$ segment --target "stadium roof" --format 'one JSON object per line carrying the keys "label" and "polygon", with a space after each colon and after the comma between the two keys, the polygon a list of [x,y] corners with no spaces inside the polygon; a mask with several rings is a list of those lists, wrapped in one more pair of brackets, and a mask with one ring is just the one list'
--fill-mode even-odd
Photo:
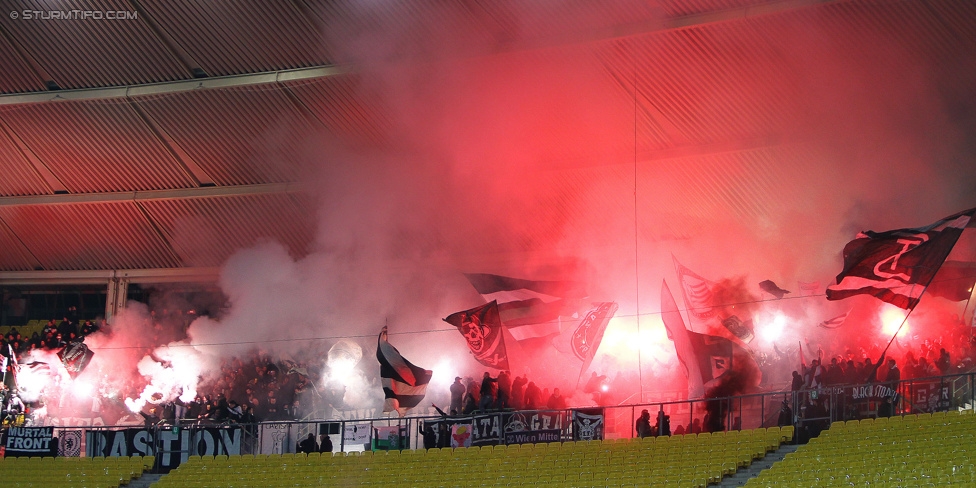
{"label": "stadium roof", "polygon": [[[367,142],[384,136],[383,105],[360,95],[356,65],[335,66],[336,48],[329,40],[331,26],[344,25],[351,11],[344,2],[231,0],[107,0],[98,8],[130,16],[126,20],[72,21],[49,19],[53,10],[85,15],[86,2],[20,0],[0,17],[0,251],[0,277],[20,279],[33,272],[200,268],[218,267],[232,252],[267,237],[280,241],[295,255],[305,254],[314,236],[314,203],[302,183],[301,140],[318,131]],[[391,29],[406,22],[419,26],[416,36],[452,24],[480,27],[469,34],[504,51],[529,51],[578,42],[594,46],[603,64],[607,86],[632,99],[638,78],[636,135],[638,159],[658,176],[697,180],[701,191],[674,199],[662,212],[682,213],[682,226],[669,227],[665,218],[642,230],[648,239],[680,239],[692,234],[716,212],[730,219],[762,219],[795,190],[776,179],[789,166],[810,164],[816,155],[805,153],[802,145],[782,143],[782,131],[799,110],[796,87],[805,75],[782,58],[799,29],[814,24],[836,45],[880,44],[910,55],[905,63],[926,60],[927,75],[947,90],[961,90],[975,100],[976,3],[966,0],[886,1],[862,0],[663,0],[608,7],[602,2],[580,2],[569,16],[562,2],[476,1],[377,3],[373,20]],[[565,185],[586,184],[593,171],[583,162],[556,175]],[[728,160],[745,172],[723,172]],[[635,204],[627,197],[618,202],[623,208]],[[570,204],[558,212],[577,212]]]}

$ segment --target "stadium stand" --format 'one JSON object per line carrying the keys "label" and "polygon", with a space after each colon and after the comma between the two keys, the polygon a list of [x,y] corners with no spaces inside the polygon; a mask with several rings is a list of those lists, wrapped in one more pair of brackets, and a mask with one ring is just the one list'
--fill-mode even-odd
{"label": "stadium stand", "polygon": [[30,339],[32,334],[36,333],[40,334],[42,331],[46,322],[38,320],[32,320],[25,325],[21,326],[0,326],[0,335],[5,336],[9,333],[14,330],[18,331],[23,339],[26,340]]}
{"label": "stadium stand", "polygon": [[63,488],[107,488],[125,485],[140,477],[154,465],[154,456],[134,456],[132,457],[95,457],[91,458],[73,457],[22,457],[0,458],[0,478],[4,487]]}
{"label": "stadium stand", "polygon": [[972,460],[976,430],[976,417],[971,411],[929,413],[896,417],[835,422],[829,429],[746,484],[754,487],[789,486],[843,486],[884,485],[909,487],[914,486],[973,486],[976,482],[976,469]]}
{"label": "stadium stand", "polygon": [[155,483],[153,487],[200,487],[373,486],[450,487],[455,486],[500,487],[516,486],[575,487],[636,486],[658,485],[702,487],[715,482],[773,451],[793,436],[792,427],[774,428],[653,438],[474,447],[470,448],[339,453],[335,454],[286,454],[278,456],[240,456],[192,457]]}

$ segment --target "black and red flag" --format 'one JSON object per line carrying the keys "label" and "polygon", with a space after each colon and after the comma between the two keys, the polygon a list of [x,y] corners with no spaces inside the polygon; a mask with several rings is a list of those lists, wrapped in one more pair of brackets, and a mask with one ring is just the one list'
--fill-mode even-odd
{"label": "black and red flag", "polygon": [[470,350],[477,361],[484,365],[495,369],[504,370],[510,370],[509,358],[506,343],[506,335],[500,319],[497,301],[493,300],[489,303],[467,310],[454,313],[443,320],[456,327],[465,339]]}
{"label": "black and red flag", "polygon": [[864,231],[844,247],[844,269],[837,277],[837,283],[827,287],[826,296],[827,300],[838,300],[861,294],[867,294],[904,309],[914,309],[922,294],[932,281],[950,253],[965,228],[971,225],[976,207],[945,218],[925,227],[900,229],[883,232]]}
{"label": "black and red flag", "polygon": [[[474,288],[486,301],[497,302],[497,314],[500,331],[489,340],[488,332],[494,333],[494,315],[486,308],[482,314],[480,307],[455,314],[445,320],[457,326],[461,313],[473,314],[480,318],[480,324],[485,333],[485,341],[478,337],[478,328],[466,327],[460,331],[468,340],[469,347],[481,363],[498,369],[493,364],[506,364],[493,359],[496,354],[501,362],[506,360],[510,367],[501,369],[514,369],[521,353],[521,344],[545,337],[557,351],[573,356],[580,361],[582,375],[587,369],[598,349],[606,328],[618,308],[615,302],[584,303],[587,293],[582,283],[564,280],[533,280],[483,273],[464,274]],[[484,346],[481,353],[476,351],[480,343]],[[490,357],[487,351],[495,351]]]}
{"label": "black and red flag", "polygon": [[717,396],[725,396],[729,391],[742,392],[758,385],[762,377],[757,362],[745,346],[733,339],[694,332],[686,327],[667,283],[662,281],[661,302],[662,320],[675,347],[677,357],[687,376],[689,398],[699,398]]}

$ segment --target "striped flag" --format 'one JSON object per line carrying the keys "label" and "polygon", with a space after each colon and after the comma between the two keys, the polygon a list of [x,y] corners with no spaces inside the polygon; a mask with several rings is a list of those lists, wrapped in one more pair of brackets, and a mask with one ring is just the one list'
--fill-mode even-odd
{"label": "striped flag", "polygon": [[[714,336],[723,337],[736,341],[740,341],[744,344],[752,341],[754,337],[754,327],[751,317],[740,318],[738,314],[744,313],[736,309],[736,303],[723,303],[716,293],[719,284],[702,277],[680,263],[672,256],[682,291],[689,318],[689,325],[694,331]],[[739,310],[748,311],[748,307],[740,306]]]}
{"label": "striped flag", "polygon": [[834,329],[838,328],[843,325],[852,310],[852,309],[842,314],[832,318],[824,321],[818,324],[821,328]]}
{"label": "striped flag", "polygon": [[422,401],[425,395],[427,386],[432,376],[432,371],[418,367],[403,358],[399,351],[388,342],[388,331],[385,325],[379,335],[376,356],[380,364],[380,373],[385,397],[384,412],[398,411],[402,416],[406,409],[415,407]]}
{"label": "striped flag", "polygon": [[844,247],[844,268],[837,277],[837,282],[827,287],[826,296],[827,300],[838,300],[861,294],[867,294],[904,309],[914,309],[921,296],[947,258],[965,228],[971,225],[976,207],[945,218],[925,227],[900,229],[883,232],[864,231],[859,234]]}
{"label": "striped flag", "polygon": [[[17,357],[12,347],[12,345],[8,344],[8,349],[10,357],[9,366],[9,370],[11,373],[11,385],[16,389],[17,381],[17,375],[19,371],[19,366]],[[5,367],[4,372],[6,373],[7,369]],[[6,382],[6,377],[4,377],[4,381]]]}
{"label": "striped flag", "polygon": [[688,381],[688,397],[692,399],[704,397],[704,383],[711,378],[710,374],[707,378],[701,374],[706,370],[710,372],[710,368],[703,367],[700,363],[691,331],[686,328],[673,296],[666,282],[662,280],[661,303],[662,320],[666,328],[668,337],[675,344],[676,354],[678,359],[683,368]]}
{"label": "striped flag", "polygon": [[586,297],[586,293],[580,283],[568,281],[544,281],[523,279],[491,274],[477,273],[469,273],[464,275],[476,290],[487,302],[496,301],[498,305],[499,320],[517,341],[554,335],[563,332],[561,326],[565,318],[572,317],[568,323],[575,323],[579,315],[581,299]]}

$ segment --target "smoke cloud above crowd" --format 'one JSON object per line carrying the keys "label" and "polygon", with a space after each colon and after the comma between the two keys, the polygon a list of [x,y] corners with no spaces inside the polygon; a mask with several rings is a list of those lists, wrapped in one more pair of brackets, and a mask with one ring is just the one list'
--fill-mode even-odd
{"label": "smoke cloud above crowd", "polygon": [[[920,226],[976,204],[976,174],[971,169],[974,151],[973,59],[963,59],[955,72],[869,28],[854,35],[827,21],[751,19],[749,29],[777,34],[741,64],[721,74],[706,52],[673,53],[675,43],[697,35],[720,54],[747,48],[756,33],[735,33],[718,23],[617,38],[601,35],[604,20],[639,8],[637,2],[610,3],[602,19],[567,3],[558,22],[545,21],[547,11],[531,1],[499,26],[477,16],[459,17],[452,6],[427,6],[445,22],[401,20],[391,29],[384,2],[352,4],[342,16],[328,16],[322,40],[353,81],[355,99],[373,116],[369,134],[321,133],[302,142],[301,152],[316,233],[307,254],[297,255],[270,239],[238,251],[222,267],[218,285],[228,301],[222,313],[194,320],[183,339],[148,352],[137,331],[148,312],[137,304],[115,319],[113,340],[95,339],[96,360],[129,366],[149,384],[142,397],[190,395],[225,359],[260,354],[307,363],[330,381],[344,381],[349,406],[374,409],[381,399],[373,356],[380,327],[389,326],[390,340],[409,361],[434,371],[429,396],[438,403],[455,376],[479,378],[486,369],[472,358],[461,335],[441,318],[484,303],[462,273],[488,273],[538,280],[569,280],[585,284],[590,302],[612,301],[620,305],[589,370],[619,381],[620,400],[677,398],[686,387],[660,316],[661,279],[678,291],[675,259],[718,286],[715,299],[754,321],[754,353],[872,355],[891,338],[882,334],[887,306],[866,298],[827,303],[822,292],[842,267],[841,250],[857,231]],[[527,349],[524,372],[541,384],[560,388],[581,405],[589,401],[556,349]],[[905,342],[935,339],[961,318],[962,304],[933,298],[912,318]],[[761,56],[778,56],[776,73],[753,72]],[[768,279],[791,293],[779,300],[758,288]],[[819,325],[846,312],[850,314],[839,329]],[[664,13],[640,9],[649,23]]]}

